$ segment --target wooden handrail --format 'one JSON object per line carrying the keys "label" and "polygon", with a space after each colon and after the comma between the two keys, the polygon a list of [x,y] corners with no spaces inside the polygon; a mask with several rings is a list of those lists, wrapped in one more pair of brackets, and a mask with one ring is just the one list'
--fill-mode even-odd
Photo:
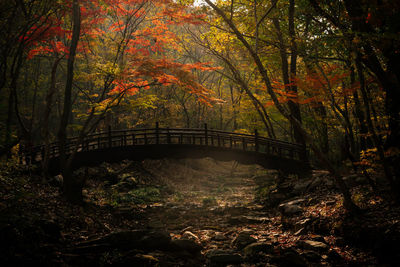
{"label": "wooden handrail", "polygon": [[[307,155],[306,149],[302,145],[260,136],[256,130],[254,135],[248,134],[229,132],[212,129],[208,129],[206,123],[204,128],[165,128],[159,127],[157,123],[155,128],[112,130],[110,126],[107,131],[99,132],[90,134],[85,137],[80,145],[77,137],[67,138],[66,149],[67,153],[71,153],[76,149],[79,151],[91,151],[101,149],[116,147],[143,145],[196,145],[229,148],[233,150],[254,151],[259,153],[272,154],[285,158],[289,158],[304,161],[304,155]],[[31,147],[22,154],[34,161],[43,154],[44,146]],[[58,142],[49,143],[50,151],[50,157],[57,157],[59,154]]]}

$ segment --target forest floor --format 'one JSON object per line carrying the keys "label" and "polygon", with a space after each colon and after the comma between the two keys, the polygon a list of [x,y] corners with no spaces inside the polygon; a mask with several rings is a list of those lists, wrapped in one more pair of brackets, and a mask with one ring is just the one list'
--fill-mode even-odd
{"label": "forest floor", "polygon": [[80,266],[85,265],[104,266],[113,265],[126,266],[370,266],[400,266],[400,208],[387,200],[371,193],[364,179],[356,175],[346,175],[346,182],[352,189],[355,202],[364,209],[360,214],[350,215],[344,211],[341,197],[327,171],[315,171],[305,178],[290,176],[279,183],[278,174],[255,165],[237,165],[233,162],[219,162],[209,159],[189,160],[155,160],[138,163],[126,161],[120,164],[103,164],[97,167],[79,170],[74,174],[87,181],[84,190],[85,204],[81,206],[71,205],[63,199],[59,189],[60,177],[55,177],[49,182],[43,182],[40,176],[31,171],[11,167],[2,169],[0,180],[0,262],[2,266],[16,266],[34,264],[65,266]]}

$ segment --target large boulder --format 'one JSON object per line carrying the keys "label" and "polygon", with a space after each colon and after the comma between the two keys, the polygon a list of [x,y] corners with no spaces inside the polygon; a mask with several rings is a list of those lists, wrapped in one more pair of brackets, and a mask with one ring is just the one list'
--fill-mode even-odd
{"label": "large boulder", "polygon": [[256,242],[256,239],[251,236],[251,235],[255,233],[251,230],[242,230],[232,242],[232,245],[237,248],[239,249],[243,249],[244,248],[248,245],[252,243]]}

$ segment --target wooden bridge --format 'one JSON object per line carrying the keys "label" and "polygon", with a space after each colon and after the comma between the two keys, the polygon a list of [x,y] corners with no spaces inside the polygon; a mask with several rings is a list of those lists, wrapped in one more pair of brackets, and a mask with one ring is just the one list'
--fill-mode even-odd
{"label": "wooden bridge", "polygon": [[[67,154],[71,154],[77,148],[77,152],[72,164],[74,169],[84,166],[96,165],[102,162],[118,162],[125,159],[136,160],[168,158],[199,158],[208,157],[224,161],[235,160],[244,164],[257,164],[270,169],[278,169],[288,173],[307,173],[310,169],[305,147],[301,145],[259,136],[257,131],[252,135],[208,129],[206,123],[204,128],[199,129],[165,128],[160,128],[157,123],[155,128],[147,129],[110,130],[87,135],[82,142],[78,143],[78,138],[69,138],[66,147]],[[50,145],[50,172],[54,174],[59,173],[59,146],[56,141]],[[44,155],[44,146],[38,146],[25,153],[25,162],[29,164],[39,164]]]}

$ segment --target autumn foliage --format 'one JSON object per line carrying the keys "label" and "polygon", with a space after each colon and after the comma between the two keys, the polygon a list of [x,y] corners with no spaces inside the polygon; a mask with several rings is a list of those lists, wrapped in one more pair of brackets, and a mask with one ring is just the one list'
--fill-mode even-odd
{"label": "autumn foliage", "polygon": [[[209,104],[212,100],[211,92],[201,85],[195,82],[191,73],[195,69],[203,71],[214,70],[202,63],[190,64],[179,63],[168,55],[168,51],[180,49],[176,41],[178,37],[171,29],[183,24],[199,24],[202,16],[188,13],[184,6],[168,0],[153,1],[141,0],[119,0],[95,1],[87,0],[80,3],[81,15],[81,39],[77,50],[79,59],[89,61],[96,66],[83,77],[83,81],[92,79],[96,76],[107,80],[111,84],[107,91],[107,95],[123,94],[132,95],[141,89],[148,89],[153,85],[176,85],[190,92],[199,96],[199,100]],[[68,57],[68,44],[71,40],[70,15],[71,1],[56,4],[53,12],[44,19],[40,26],[33,26],[25,36],[21,36],[21,40],[27,44],[28,48],[27,56],[29,60],[36,56],[55,57]]]}

